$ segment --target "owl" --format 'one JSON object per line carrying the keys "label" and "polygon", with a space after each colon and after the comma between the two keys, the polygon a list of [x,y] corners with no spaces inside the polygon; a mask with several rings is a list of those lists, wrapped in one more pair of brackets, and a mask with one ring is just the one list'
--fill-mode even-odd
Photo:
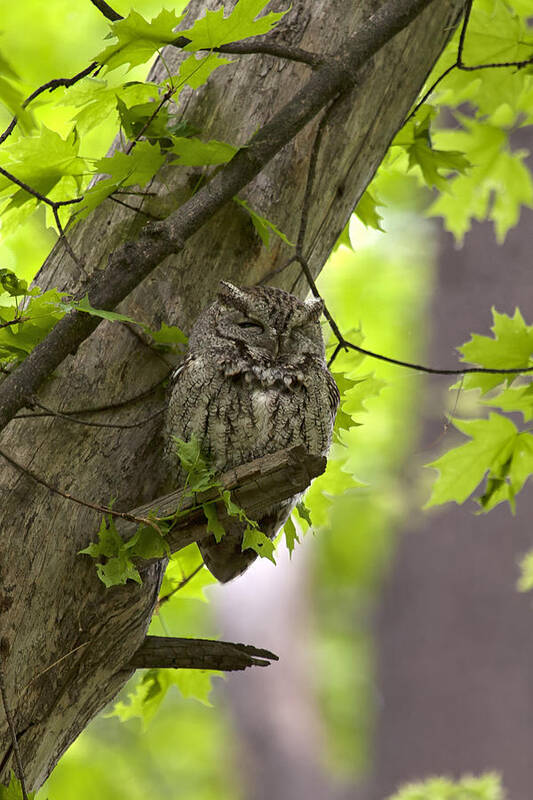
{"label": "owl", "polygon": [[[216,301],[200,314],[190,334],[188,350],[182,365],[174,372],[165,424],[165,458],[174,485],[183,485],[186,476],[181,471],[173,436],[187,441],[194,435],[199,439],[203,455],[217,474],[276,451],[301,444],[313,455],[326,455],[330,445],[339,392],[325,361],[325,349],[319,321],[323,308],[322,300],[314,298],[303,301],[281,289],[266,287],[239,288],[228,282],[221,282]],[[218,544],[213,537],[199,545],[206,566],[219,581],[226,582],[243,572],[256,559],[256,553],[249,549],[242,551],[243,523],[232,517],[225,525],[226,533]],[[299,497],[293,497],[270,507],[257,522],[261,531],[272,539],[286,521]]]}

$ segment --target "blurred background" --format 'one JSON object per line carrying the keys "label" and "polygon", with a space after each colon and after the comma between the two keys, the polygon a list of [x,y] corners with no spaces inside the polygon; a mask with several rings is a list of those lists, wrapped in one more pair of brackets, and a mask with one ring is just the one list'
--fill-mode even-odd
{"label": "blurred background", "polygon": [[[208,706],[188,696],[186,675],[143,720],[135,713],[136,678],[121,694],[120,717],[100,715],[63,757],[38,798],[93,800],[113,797],[202,800],[323,799],[385,800],[401,783],[434,774],[455,776],[492,770],[501,771],[510,799],[530,796],[533,729],[533,672],[532,609],[529,595],[516,593],[517,560],[531,545],[532,492],[521,494],[515,518],[504,505],[481,517],[473,503],[424,512],[433,472],[421,468],[460,438],[448,422],[449,413],[469,414],[468,401],[449,381],[366,359],[357,368],[370,393],[355,425],[337,442],[328,474],[308,492],[313,524],[290,558],[283,540],[278,544],[276,567],[264,559],[230,586],[192,584],[161,607],[151,632],[182,636],[216,636],[268,648],[280,655],[279,663],[214,680]],[[503,245],[497,245],[491,224],[475,223],[461,249],[424,212],[428,199],[413,180],[396,175],[380,186],[384,233],[364,228],[355,217],[350,225],[350,245],[339,245],[320,276],[320,290],[343,331],[359,330],[367,348],[395,357],[443,367],[457,365],[456,348],[474,332],[489,334],[492,306],[511,315],[518,304],[528,322],[533,321],[533,285],[529,276],[533,237],[533,212],[527,208]],[[25,0],[17,5],[0,0],[0,48],[31,89],[54,77],[72,75],[88,62],[106,31],[105,19],[88,3],[73,5],[65,0]],[[31,279],[55,239],[36,217],[0,247],[0,265]],[[106,134],[89,141],[93,158],[104,154],[116,130],[112,120]],[[148,16],[160,9],[158,1],[139,0],[134,7]],[[517,135],[517,146],[533,149],[533,139],[527,128]],[[62,38],[58,48],[58,28],[84,33]],[[71,124],[72,108],[64,107],[65,131]],[[117,0],[115,8],[125,14],[130,4]]]}

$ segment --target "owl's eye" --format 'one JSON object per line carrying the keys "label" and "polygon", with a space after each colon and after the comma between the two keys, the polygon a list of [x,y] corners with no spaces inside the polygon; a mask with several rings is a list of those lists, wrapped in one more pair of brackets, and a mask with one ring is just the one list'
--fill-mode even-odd
{"label": "owl's eye", "polygon": [[262,324],[258,322],[247,320],[249,321],[243,321],[236,324],[241,328],[246,329],[254,329],[258,332],[263,332],[264,329]]}

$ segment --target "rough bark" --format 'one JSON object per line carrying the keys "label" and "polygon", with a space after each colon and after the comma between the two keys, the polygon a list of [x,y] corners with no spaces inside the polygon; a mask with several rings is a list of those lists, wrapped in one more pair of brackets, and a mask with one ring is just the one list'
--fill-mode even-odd
{"label": "rough bark", "polygon": [[[28,785],[37,787],[92,716],[113,697],[132,673],[131,659],[143,641],[157,597],[161,569],[156,563],[145,573],[143,584],[104,589],[88,559],[76,555],[92,538],[99,515],[58,497],[2,462],[0,477],[0,515],[2,535],[0,559],[1,652],[8,696],[13,713]],[[366,66],[360,84],[335,108],[325,134],[311,201],[306,250],[313,273],[317,275],[355,203],[373,174],[446,39],[462,5],[462,0],[434,3],[404,31],[394,37]],[[87,428],[54,417],[11,422],[0,438],[2,448],[61,488],[104,505],[114,496],[119,510],[135,507],[160,494],[164,483],[158,421],[127,430]],[[178,254],[166,257],[120,305],[122,311],[155,328],[162,320],[188,331],[199,310],[212,298],[221,277],[244,285],[257,281],[287,258],[290,249],[276,239],[268,251],[262,247],[244,211],[229,202],[192,235]],[[234,64],[218,71],[200,92],[182,95],[180,114],[210,137],[242,144],[292,98],[309,79],[309,67],[268,56],[237,56]],[[152,386],[166,374],[169,365],[125,326],[105,322],[58,366],[39,391],[46,404],[63,411],[117,401]],[[317,122],[310,123],[280,150],[243,194],[253,207],[280,226],[292,241],[296,240],[309,156]],[[279,39],[316,53],[337,53],[381,2],[362,0],[350,14],[345,0],[295,0],[281,27]],[[110,253],[138,235],[144,219],[108,201],[72,234],[71,245],[83,259],[87,273],[100,276]],[[150,188],[157,193],[146,205],[154,214],[171,214],[188,199],[199,172],[166,168]],[[36,280],[42,288],[55,286],[75,293],[85,285],[86,277],[59,242]],[[145,416],[165,403],[162,388],[141,402],[102,415],[102,420],[128,422]],[[11,765],[10,738],[4,719],[0,719],[0,758],[4,779]],[[305,294],[305,284],[294,265],[276,279],[277,285]],[[143,258],[143,247],[132,243],[123,252],[122,270],[139,269],[129,255]],[[192,17],[218,3],[194,1],[189,5]],[[155,245],[164,255],[166,244],[155,236]],[[158,64],[154,74],[160,81],[166,73]],[[166,62],[175,63],[180,56],[171,51]],[[271,3],[275,10],[287,4]]]}

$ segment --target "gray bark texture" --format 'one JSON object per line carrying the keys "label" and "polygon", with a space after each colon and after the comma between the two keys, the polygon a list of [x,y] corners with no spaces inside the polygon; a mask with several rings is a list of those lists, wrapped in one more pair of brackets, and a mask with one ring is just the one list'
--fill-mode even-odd
{"label": "gray bark texture", "polygon": [[[144,574],[144,582],[106,590],[98,580],[92,562],[76,553],[94,539],[100,521],[98,513],[59,497],[3,461],[0,470],[0,656],[28,787],[39,787],[65,749],[115,695],[132,673],[131,659],[143,641],[156,602],[162,566],[154,563]],[[149,188],[157,194],[146,202],[147,210],[160,216],[173,214],[172,232],[160,225],[149,236],[139,232],[146,218],[108,201],[70,235],[71,244],[93,281],[92,303],[97,306],[110,281],[127,274],[131,287],[119,310],[156,329],[162,321],[188,330],[200,310],[213,298],[220,278],[247,285],[259,280],[291,255],[291,249],[275,238],[269,252],[261,244],[244,210],[229,201],[214,214],[210,210],[183,245],[166,245],[178,225],[185,226],[200,193],[190,197],[201,171],[166,167]],[[462,0],[434,2],[364,64],[357,83],[336,106],[325,130],[309,211],[306,251],[313,273],[317,275],[354,206],[375,171],[462,10]],[[52,417],[10,422],[0,437],[0,448],[62,490],[103,505],[116,498],[115,508],[123,511],[147,502],[165,489],[159,420],[127,430],[90,428]],[[170,365],[126,326],[102,322],[92,334],[85,315],[71,316],[71,353],[57,358],[43,347],[19,375],[40,374],[40,399],[52,408],[66,411],[121,401],[153,386],[167,374]],[[311,67],[263,55],[245,55],[215,73],[201,90],[182,94],[179,115],[202,130],[202,136],[243,144],[308,82]],[[317,123],[317,107],[295,133],[240,195],[296,241],[310,153]],[[388,5],[377,1],[295,0],[274,38],[322,55],[353,54],[342,46]],[[42,288],[57,287],[75,294],[86,286],[87,277],[59,242],[35,281]],[[97,417],[100,421],[133,422],[165,405],[164,390],[158,389],[143,400]],[[11,735],[0,712],[0,778],[5,780],[13,763]],[[307,287],[294,265],[277,277],[276,284],[304,296]],[[7,377],[2,384],[17,388],[20,399],[0,401],[0,416],[28,399],[28,384]],[[223,193],[224,170],[219,171],[208,194],[212,210]],[[187,23],[218,3],[193,0]],[[166,53],[167,63],[174,65],[183,57],[175,50]],[[152,76],[161,81],[167,72],[157,63]],[[401,0],[397,4],[399,19],[410,2]],[[412,1],[417,13],[430,3]],[[272,2],[271,11],[288,6],[286,2]],[[54,346],[67,348],[57,333]],[[152,271],[143,268],[143,258],[150,259]],[[351,62],[341,66],[349,76]],[[301,92],[294,104],[303,104]]]}

